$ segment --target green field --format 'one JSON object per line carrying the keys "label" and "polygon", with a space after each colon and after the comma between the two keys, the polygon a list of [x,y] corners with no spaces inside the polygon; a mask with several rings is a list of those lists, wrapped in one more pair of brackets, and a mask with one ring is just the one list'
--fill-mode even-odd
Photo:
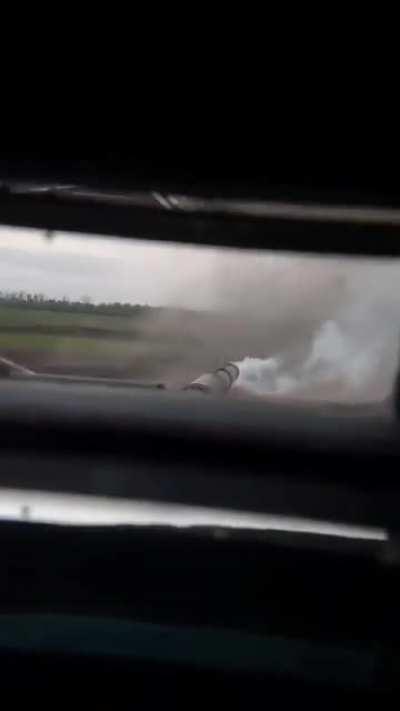
{"label": "green field", "polygon": [[[91,313],[41,309],[21,306],[0,304],[0,355],[20,363],[38,372],[73,374],[140,379],[157,379],[178,388],[204,372],[215,369],[228,360],[239,361],[250,353],[264,358],[292,344],[297,347],[299,342],[299,334],[308,334],[304,324],[291,323],[282,325],[278,318],[269,322],[268,329],[249,319],[237,318],[235,314],[222,314],[163,308],[143,308],[128,315]],[[311,334],[315,328],[313,324],[308,328]]]}
{"label": "green field", "polygon": [[158,376],[175,361],[179,361],[182,340],[186,343],[190,341],[181,334],[167,333],[161,324],[153,322],[148,318],[139,317],[89,314],[27,309],[1,305],[0,310],[0,355],[11,358],[37,370],[56,372],[81,371],[87,374],[91,372],[104,375],[113,374],[115,370],[125,377]]}
{"label": "green field", "polygon": [[89,314],[81,313],[62,312],[46,310],[36,310],[12,307],[0,305],[0,328],[8,326],[35,326],[39,325],[52,326],[77,326],[121,330],[128,330],[135,327],[138,319],[122,316]]}
{"label": "green field", "polygon": [[43,334],[36,335],[31,333],[25,334],[15,334],[1,333],[1,326],[0,328],[0,353],[4,353],[11,350],[26,353],[30,351],[34,353],[40,352],[47,353],[59,352],[68,355],[73,354],[81,356],[88,356],[102,354],[107,357],[108,353],[114,356],[120,354],[128,354],[134,351],[134,345],[131,346],[125,341],[120,342],[115,340],[110,341],[106,339],[97,338],[73,337],[67,337]]}

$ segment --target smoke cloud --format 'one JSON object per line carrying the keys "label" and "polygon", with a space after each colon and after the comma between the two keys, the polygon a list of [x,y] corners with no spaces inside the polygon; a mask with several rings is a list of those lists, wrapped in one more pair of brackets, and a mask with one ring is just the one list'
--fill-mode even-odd
{"label": "smoke cloud", "polygon": [[[383,399],[390,393],[397,365],[400,318],[400,269],[397,263],[355,260],[323,262],[319,260],[306,268],[311,278],[304,291],[291,282],[291,308],[287,308],[290,297],[286,295],[285,313],[288,319],[282,314],[288,330],[294,329],[298,336],[297,350],[279,348],[271,352],[269,357],[255,357],[251,352],[239,364],[241,374],[236,386],[244,392],[258,395],[336,401],[362,401]],[[311,334],[308,327],[311,312],[316,318]]]}

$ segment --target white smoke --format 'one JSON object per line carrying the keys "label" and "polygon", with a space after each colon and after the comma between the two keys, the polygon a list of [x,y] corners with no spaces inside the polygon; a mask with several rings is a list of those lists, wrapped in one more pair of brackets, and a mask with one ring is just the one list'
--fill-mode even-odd
{"label": "white smoke", "polygon": [[358,338],[352,338],[351,334],[345,334],[342,328],[335,321],[327,321],[322,325],[313,342],[310,355],[303,367],[303,376],[312,382],[325,380],[340,379],[345,380],[354,391],[362,388],[366,382],[373,378],[384,350],[376,342],[366,345],[360,345]]}
{"label": "white smoke", "polygon": [[323,323],[316,332],[308,355],[303,361],[295,365],[287,366],[283,354],[266,359],[247,357],[239,363],[240,373],[237,385],[253,394],[298,397],[304,399],[323,399],[335,401],[348,400],[360,401],[368,399],[379,399],[385,395],[390,387],[393,375],[393,363],[389,364],[388,356],[391,349],[388,348],[388,339],[382,338],[382,334],[378,332],[375,338],[364,339],[358,329],[348,330],[349,324],[329,320]]}
{"label": "white smoke", "polygon": [[391,260],[314,260],[298,259],[291,271],[287,258],[284,289],[279,291],[280,279],[269,301],[275,308],[276,318],[283,326],[281,343],[273,338],[268,310],[262,312],[262,290],[258,288],[259,304],[258,313],[266,318],[259,320],[259,334],[264,343],[264,351],[252,349],[244,359],[239,363],[240,375],[237,384],[237,395],[247,392],[253,395],[273,397],[323,400],[335,402],[362,402],[384,399],[390,394],[399,362],[400,308],[400,262]]}

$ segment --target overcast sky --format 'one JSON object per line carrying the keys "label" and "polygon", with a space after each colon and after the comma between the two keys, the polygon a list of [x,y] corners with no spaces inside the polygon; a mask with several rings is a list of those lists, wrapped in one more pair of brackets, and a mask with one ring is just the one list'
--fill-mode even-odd
{"label": "overcast sky", "polygon": [[42,293],[49,297],[78,299],[89,295],[93,301],[117,301],[155,305],[169,305],[193,308],[231,308],[249,313],[261,307],[270,308],[273,300],[274,308],[284,308],[286,302],[314,299],[316,292],[324,291],[341,268],[336,261],[300,258],[296,256],[251,252],[124,239],[113,239],[57,233],[49,240],[43,231],[0,228],[0,290],[21,291]]}
{"label": "overcast sky", "polygon": [[[286,254],[248,252],[123,239],[110,239],[58,233],[49,240],[42,231],[0,227],[0,290],[38,292],[50,297],[78,299],[87,295],[94,301],[117,301],[155,305],[170,305],[191,308],[229,308],[245,316],[259,311],[263,317],[270,311],[282,314],[294,306],[308,310],[331,293],[333,298],[340,296],[347,286],[350,292],[345,304],[348,310],[358,304],[369,313],[379,304],[393,312],[398,330],[400,307],[400,264],[398,260],[387,263],[377,261],[309,258]],[[380,313],[378,323],[383,321]]]}
{"label": "overcast sky", "polygon": [[0,290],[39,292],[51,297],[81,298],[84,294],[96,301],[118,301],[156,305],[169,304],[201,308],[210,306],[213,302],[214,271],[218,257],[217,251],[211,248],[199,248],[128,240],[66,235],[58,232],[50,241],[43,232],[6,228],[0,228]]}
{"label": "overcast sky", "polygon": [[314,298],[315,291],[325,290],[327,281],[336,276],[337,266],[324,264],[318,259],[307,259],[291,256],[166,243],[57,233],[49,240],[42,231],[0,227],[0,290],[42,293],[48,297],[79,299],[87,295],[94,301],[116,301],[154,305],[169,305],[190,308],[210,309],[231,308],[251,313],[260,308],[271,308],[271,295],[275,306],[282,308],[287,301]]}

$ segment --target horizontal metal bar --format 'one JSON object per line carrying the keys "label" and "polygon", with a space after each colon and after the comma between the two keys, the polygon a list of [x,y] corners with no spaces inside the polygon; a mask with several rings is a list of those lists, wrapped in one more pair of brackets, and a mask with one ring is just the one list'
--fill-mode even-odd
{"label": "horizontal metal bar", "polygon": [[244,401],[209,399],[190,393],[175,394],[98,386],[71,385],[67,387],[27,379],[23,382],[3,381],[0,387],[0,430],[2,434],[0,485],[183,503],[319,519],[386,528],[398,528],[400,426],[389,416],[359,416],[349,408],[345,417],[328,408],[281,407]]}
{"label": "horizontal metal bar", "polygon": [[28,372],[28,374],[18,373],[8,375],[7,377],[13,380],[18,380],[29,377],[34,379],[35,383],[51,383],[68,386],[73,384],[82,385],[100,385],[113,388],[138,389],[149,389],[154,390],[163,389],[167,386],[160,382],[135,381],[127,379],[100,377],[54,374]]}
{"label": "horizontal metal bar", "polygon": [[300,205],[296,203],[237,203],[197,201],[193,197],[176,196],[178,204],[174,205],[169,195],[168,208],[155,199],[149,205],[132,203],[127,200],[101,200],[97,197],[69,194],[67,198],[59,192],[56,196],[45,193],[10,193],[2,191],[0,195],[0,224],[49,230],[85,233],[231,247],[331,254],[390,256],[400,256],[400,210],[388,208],[349,207],[337,205]]}

